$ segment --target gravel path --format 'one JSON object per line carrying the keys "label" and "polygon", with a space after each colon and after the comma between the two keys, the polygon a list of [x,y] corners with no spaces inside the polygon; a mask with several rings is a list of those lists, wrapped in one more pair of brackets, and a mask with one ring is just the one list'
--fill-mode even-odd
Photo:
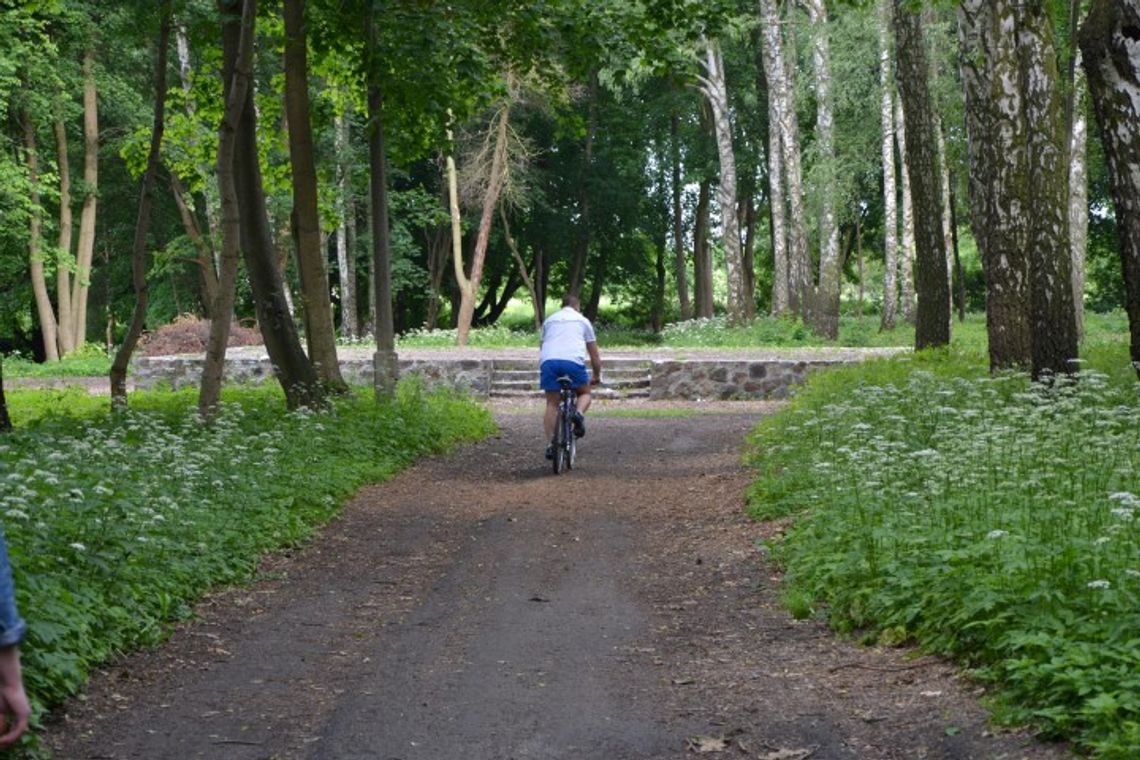
{"label": "gravel path", "polygon": [[49,726],[49,742],[60,758],[233,759],[525,760],[720,757],[790,760],[845,758],[1055,758],[1067,756],[1063,747],[1037,744],[1022,734],[992,732],[977,701],[980,691],[944,663],[900,650],[873,650],[839,640],[817,621],[795,621],[778,605],[779,575],[756,545],[780,526],[753,523],[744,516],[742,498],[749,476],[739,457],[743,438],[766,410],[762,406],[706,405],[687,417],[623,416],[599,403],[579,453],[579,469],[556,478],[542,459],[536,405],[495,405],[502,434],[448,456],[431,458],[382,485],[365,488],[318,538],[299,552],[267,558],[255,585],[214,594],[199,607],[197,620],[178,629],[164,646],[126,658],[98,675],[83,698],[75,700]]}

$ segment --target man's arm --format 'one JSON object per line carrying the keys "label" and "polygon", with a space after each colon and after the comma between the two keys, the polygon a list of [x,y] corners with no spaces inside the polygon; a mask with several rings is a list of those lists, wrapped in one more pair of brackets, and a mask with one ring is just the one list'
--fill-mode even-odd
{"label": "man's arm", "polygon": [[596,342],[588,342],[586,346],[590,359],[592,369],[591,384],[598,384],[601,380],[602,364],[599,351]]}

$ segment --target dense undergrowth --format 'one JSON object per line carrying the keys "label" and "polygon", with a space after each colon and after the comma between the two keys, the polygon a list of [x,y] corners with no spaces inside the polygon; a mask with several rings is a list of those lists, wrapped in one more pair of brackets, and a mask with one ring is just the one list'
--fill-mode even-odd
{"label": "dense undergrowth", "polygon": [[92,668],[122,652],[161,640],[171,622],[190,615],[193,602],[211,587],[248,580],[263,553],[296,544],[329,519],[360,485],[385,479],[420,456],[489,434],[494,425],[487,410],[456,394],[424,392],[417,384],[404,382],[393,402],[377,404],[369,393],[336,401],[328,412],[285,412],[279,389],[226,389],[221,417],[205,426],[196,418],[194,392],[133,393],[128,414],[110,417],[105,398],[91,398],[79,391],[10,391],[8,401],[17,432],[0,438],[0,508],[12,558],[20,610],[30,629],[23,651],[28,692],[38,707],[51,706],[79,689]]}
{"label": "dense undergrowth", "polygon": [[750,458],[758,473],[748,499],[756,517],[794,516],[785,536],[769,546],[787,572],[786,603],[799,615],[821,614],[839,629],[882,644],[908,643],[959,659],[992,688],[994,713],[1002,721],[1038,726],[1045,736],[1067,738],[1100,758],[1140,758],[1140,425],[1140,391],[1121,336],[1093,332],[1087,342],[1087,362],[1079,380],[1032,386],[1024,375],[989,376],[976,346],[866,364],[816,375],[788,408],[765,422],[751,437]]}

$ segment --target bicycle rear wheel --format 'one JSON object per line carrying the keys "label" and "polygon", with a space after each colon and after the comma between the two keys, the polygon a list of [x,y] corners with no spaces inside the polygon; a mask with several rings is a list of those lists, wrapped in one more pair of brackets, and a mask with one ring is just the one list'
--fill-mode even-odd
{"label": "bicycle rear wheel", "polygon": [[571,408],[564,417],[563,433],[566,450],[566,458],[565,469],[569,470],[574,467],[576,456],[576,443],[577,439],[573,432],[573,411]]}
{"label": "bicycle rear wheel", "polygon": [[552,468],[555,475],[561,474],[566,467],[567,463],[566,428],[562,411],[560,410],[552,442],[553,451]]}

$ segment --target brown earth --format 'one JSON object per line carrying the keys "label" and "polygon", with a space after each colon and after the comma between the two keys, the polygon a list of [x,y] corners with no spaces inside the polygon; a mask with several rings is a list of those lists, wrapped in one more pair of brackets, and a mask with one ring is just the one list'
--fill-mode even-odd
{"label": "brown earth", "polygon": [[607,416],[623,406],[597,404],[574,471],[555,478],[542,458],[537,406],[495,405],[502,434],[449,455],[428,459],[389,482],[363,489],[335,522],[303,550],[266,559],[256,584],[211,595],[200,607],[197,620],[178,629],[164,646],[128,657],[94,677],[88,691],[49,722],[48,742],[59,758],[140,758],[453,760],[676,758],[698,756],[784,760],[847,758],[1067,758],[1066,748],[990,728],[977,701],[982,692],[945,662],[905,650],[864,648],[838,638],[817,621],[796,621],[777,604],[781,577],[756,544],[779,527],[747,520],[742,498],[749,476],[739,457],[744,436],[771,405],[704,405],[696,417]]}

